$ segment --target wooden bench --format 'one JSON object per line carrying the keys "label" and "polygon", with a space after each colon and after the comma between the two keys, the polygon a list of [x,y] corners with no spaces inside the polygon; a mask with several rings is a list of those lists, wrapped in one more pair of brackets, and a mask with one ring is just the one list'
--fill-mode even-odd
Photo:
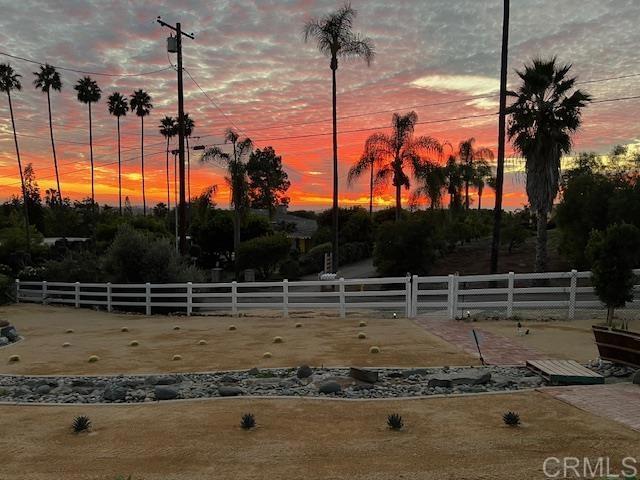
{"label": "wooden bench", "polygon": [[590,370],[573,360],[530,360],[525,363],[528,368],[546,379],[553,385],[574,385],[578,384],[587,385],[602,384],[606,381],[603,376]]}

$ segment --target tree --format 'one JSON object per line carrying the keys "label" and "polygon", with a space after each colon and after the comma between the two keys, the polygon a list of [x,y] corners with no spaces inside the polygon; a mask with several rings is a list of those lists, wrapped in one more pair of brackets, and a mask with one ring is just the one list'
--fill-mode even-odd
{"label": "tree", "polygon": [[253,268],[258,270],[259,278],[264,280],[268,279],[280,263],[286,259],[291,248],[291,242],[285,235],[279,234],[253,238],[243,243],[238,250],[238,261],[242,269]]}
{"label": "tree", "polygon": [[55,145],[53,132],[51,106],[50,92],[52,89],[59,92],[61,91],[62,85],[61,79],[59,74],[54,67],[48,64],[40,66],[39,72],[33,72],[36,78],[33,83],[36,89],[40,89],[42,92],[47,94],[49,125],[55,172],[58,194],[61,205],[62,203],[62,196]]}
{"label": "tree", "polygon": [[[184,113],[184,133],[186,142],[187,164],[187,197],[189,201],[188,204],[190,204],[191,198],[191,192],[190,188],[191,184],[190,167],[190,155],[189,140],[193,133],[195,128],[195,124],[194,119],[190,117],[188,113]],[[177,123],[176,126],[177,129]]]}
{"label": "tree", "polygon": [[374,193],[376,168],[380,168],[380,157],[375,150],[375,145],[366,140],[364,150],[360,158],[350,169],[348,173],[348,184],[350,185],[354,183],[356,179],[363,175],[365,171],[369,170],[369,213],[371,217],[373,214],[373,199]]}
{"label": "tree", "polygon": [[17,74],[9,64],[0,64],[0,90],[5,92],[7,96],[9,107],[15,146],[19,173],[21,182],[21,187],[23,198],[23,212],[25,223],[25,232],[27,251],[29,254],[31,250],[31,241],[29,215],[27,197],[25,186],[25,182],[20,155],[19,147],[16,130],[11,95],[11,91],[20,91],[22,87],[19,79],[21,75]]}
{"label": "tree", "polygon": [[92,80],[88,75],[78,80],[74,88],[77,92],[77,98],[80,102],[88,105],[89,125],[90,156],[91,176],[91,199],[94,204],[95,202],[94,164],[93,155],[92,119],[91,104],[99,101],[101,97],[101,90],[96,81]]}
{"label": "tree", "polygon": [[491,160],[495,157],[490,149],[484,147],[474,148],[475,138],[472,137],[459,143],[458,155],[462,165],[461,166],[464,183],[465,195],[465,209],[468,210],[470,205],[469,192],[469,186],[474,184],[477,174],[476,163],[481,162],[486,165],[487,160]]}
{"label": "tree", "polygon": [[347,2],[343,7],[323,17],[310,20],[306,23],[303,30],[305,42],[314,39],[320,52],[330,58],[330,65],[332,76],[333,164],[333,213],[332,268],[335,273],[338,267],[338,157],[337,134],[337,99],[336,76],[339,58],[363,58],[368,66],[369,66],[375,55],[373,42],[369,38],[363,37],[359,34],[352,31],[353,23],[357,13]]}
{"label": "tree", "polygon": [[413,194],[413,201],[416,202],[422,196],[428,197],[430,203],[429,208],[432,210],[441,206],[443,190],[447,185],[447,168],[433,163],[428,162],[423,165],[420,165],[418,170],[414,172],[417,180],[420,184]]}
{"label": "tree", "polygon": [[117,133],[118,155],[118,185],[119,211],[121,216],[123,212],[122,207],[122,180],[121,157],[121,146],[120,123],[120,117],[125,116],[129,108],[125,97],[118,92],[113,92],[108,98],[108,109],[110,114],[116,117],[117,121]]}
{"label": "tree", "polygon": [[487,162],[483,160],[479,160],[474,167],[474,170],[472,182],[473,186],[476,188],[478,197],[478,210],[481,210],[481,205],[483,192],[486,185],[495,185],[495,179],[492,175],[491,168]]}
{"label": "tree", "polygon": [[[587,254],[592,263],[592,281],[597,294],[600,299],[607,307],[607,325],[612,326],[615,308],[620,308],[633,299],[633,292],[635,280],[633,269],[640,261],[640,229],[632,225],[626,224],[616,224],[608,227],[605,231],[593,231],[587,246]],[[627,322],[623,328],[629,327]]]}
{"label": "tree", "polygon": [[246,167],[249,180],[249,194],[250,206],[253,208],[268,210],[271,218],[279,205],[289,205],[289,197],[286,196],[286,192],[290,186],[287,173],[283,169],[281,156],[276,155],[275,151],[270,145],[262,149],[257,149],[250,154]]}
{"label": "tree", "polygon": [[177,122],[173,117],[169,116],[165,116],[161,121],[160,126],[159,124],[160,133],[166,140],[166,174],[167,196],[167,202],[166,206],[169,211],[171,209],[170,194],[170,180],[169,157],[169,145],[170,139],[177,134]]}
{"label": "tree", "polygon": [[227,175],[225,179],[231,190],[231,204],[234,210],[234,251],[236,255],[234,266],[235,279],[239,280],[239,265],[237,257],[241,240],[240,236],[241,222],[248,209],[249,201],[248,193],[249,189],[249,184],[247,178],[246,158],[250,155],[253,147],[252,141],[248,138],[240,139],[239,136],[233,129],[230,128],[225,131],[225,143],[232,144],[232,152],[228,153],[221,150],[219,146],[214,146],[205,151],[202,157],[202,162],[214,162],[221,163],[227,168]]}
{"label": "tree", "polygon": [[576,77],[567,77],[572,65],[558,65],[555,57],[549,60],[535,59],[522,70],[517,72],[522,82],[517,92],[509,91],[508,95],[515,98],[515,102],[506,109],[507,113],[510,117],[507,133],[515,148],[526,158],[526,189],[529,201],[537,216],[537,235],[535,272],[545,271],[547,260],[547,218],[559,189],[560,162],[561,156],[571,150],[572,136],[578,129],[581,123],[581,111],[591,99],[589,95],[578,89],[569,94],[575,85]]}
{"label": "tree", "polygon": [[455,210],[460,209],[462,205],[462,190],[464,182],[464,179],[461,165],[456,160],[456,156],[450,155],[445,166],[445,171],[447,191],[449,195],[449,210]]}
{"label": "tree", "polygon": [[130,108],[141,120],[141,169],[142,187],[143,209],[143,215],[146,215],[146,204],[145,181],[144,158],[144,117],[150,114],[150,112],[153,107],[150,95],[141,89],[135,91],[130,97]]}

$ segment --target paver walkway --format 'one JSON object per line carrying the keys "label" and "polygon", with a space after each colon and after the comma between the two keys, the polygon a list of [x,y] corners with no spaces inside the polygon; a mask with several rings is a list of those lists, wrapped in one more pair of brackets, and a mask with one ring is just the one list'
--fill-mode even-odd
{"label": "paver walkway", "polygon": [[497,365],[510,365],[525,364],[527,360],[540,360],[548,357],[530,348],[520,345],[505,337],[480,329],[476,323],[428,318],[416,318],[415,322],[429,332],[456,346],[475,358],[480,358],[472,334],[474,328],[479,335],[481,353],[486,363]]}
{"label": "paver walkway", "polygon": [[569,404],[593,414],[605,417],[625,425],[640,432],[640,386],[627,383],[617,383],[619,384],[555,387],[545,387],[538,390]]}

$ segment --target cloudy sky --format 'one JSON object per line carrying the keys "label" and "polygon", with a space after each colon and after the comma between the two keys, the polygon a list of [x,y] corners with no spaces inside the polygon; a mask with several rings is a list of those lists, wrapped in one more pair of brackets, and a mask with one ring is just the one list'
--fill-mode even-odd
{"label": "cloudy sky", "polygon": [[[225,128],[233,126],[261,147],[272,145],[281,156],[292,181],[290,192],[294,208],[314,208],[331,204],[331,78],[328,60],[302,39],[301,31],[305,21],[342,5],[334,0],[202,0],[160,1],[0,0],[0,52],[72,69],[120,75],[162,70],[169,66],[165,40],[169,32],[154,21],[159,14],[168,22],[181,21],[186,31],[195,33],[196,39],[184,41],[184,67],[210,98],[185,74],[185,108],[196,121],[193,144],[220,143]],[[361,152],[366,136],[389,125],[392,111],[417,111],[421,122],[416,131],[454,144],[473,136],[479,145],[496,148],[497,116],[491,115],[463,120],[455,118],[494,113],[497,108],[502,12],[501,0],[353,0],[358,13],[354,28],[375,41],[376,57],[370,68],[356,60],[340,62],[338,77],[339,129],[341,203],[366,204],[367,183],[346,187],[346,172]],[[583,82],[639,73],[640,0],[511,0],[509,84],[516,85],[514,70],[532,57],[557,55],[560,61],[573,63],[573,71]],[[151,94],[155,108],[145,120],[145,159],[149,199],[154,203],[165,198],[165,146],[156,126],[163,116],[177,114],[175,71],[168,69],[150,75],[121,77],[92,75],[103,90],[103,98],[94,108],[94,143],[97,199],[101,204],[117,200],[115,119],[107,114],[106,97],[115,90],[127,95],[141,87]],[[73,85],[83,75],[62,70],[63,90],[52,97],[55,134],[64,195],[75,199],[90,195],[87,107],[77,101]],[[3,56],[22,76],[23,90],[12,96],[23,162],[33,164],[42,190],[54,185],[45,95],[31,87],[36,65]],[[584,125],[575,142],[575,149],[606,153],[614,144],[638,142],[638,99],[592,104],[584,113]],[[140,203],[140,119],[130,115],[123,120],[124,192],[134,204]],[[18,192],[19,183],[6,95],[0,99],[0,200]],[[598,100],[640,95],[640,76],[582,85]],[[227,204],[228,196],[221,169],[192,160],[192,194],[213,183],[219,186],[218,203]],[[525,202],[520,177],[512,172],[507,179],[505,205],[516,208]],[[376,200],[380,206],[392,200],[391,192],[380,192]],[[482,200],[492,205],[491,191]]]}

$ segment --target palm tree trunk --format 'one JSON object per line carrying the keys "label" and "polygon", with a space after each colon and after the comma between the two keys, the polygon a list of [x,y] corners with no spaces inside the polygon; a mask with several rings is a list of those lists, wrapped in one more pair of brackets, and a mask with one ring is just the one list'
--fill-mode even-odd
{"label": "palm tree trunk", "polygon": [[52,119],[50,97],[50,93],[47,89],[48,110],[50,130],[50,134],[52,147],[54,166],[56,178],[58,193],[58,197],[60,202],[60,206],[62,206],[62,195],[59,176],[57,160],[54,140],[52,124]]}
{"label": "palm tree trunk", "polygon": [[401,203],[401,186],[397,184],[396,189],[396,205],[395,220],[398,221],[400,220],[401,212],[402,208]]}
{"label": "palm tree trunk", "polygon": [[93,156],[92,133],[92,121],[91,106],[91,102],[88,102],[89,120],[89,129],[90,151],[91,178],[91,188],[92,208],[94,208],[95,200],[94,175],[94,163]]}
{"label": "palm tree trunk", "polygon": [[482,210],[481,209],[481,205],[482,193],[479,189],[478,192],[478,211]]}
{"label": "palm tree trunk", "polygon": [[373,198],[374,178],[374,164],[375,163],[371,162],[370,181],[370,203],[369,207],[370,217],[372,217],[373,213],[372,208],[373,210]]}
{"label": "palm tree trunk", "polygon": [[467,180],[465,180],[465,209],[468,210],[469,210],[469,181]]}
{"label": "palm tree trunk", "polygon": [[239,247],[241,238],[240,237],[240,215],[239,208],[236,203],[234,207],[234,270],[235,280],[239,282],[240,270],[239,272],[238,251]]}
{"label": "palm tree trunk", "polygon": [[608,306],[607,309],[607,326],[612,327],[613,325],[614,311],[614,307],[610,306]]}
{"label": "palm tree trunk", "polygon": [[119,202],[119,210],[121,216],[122,214],[122,192],[121,169],[121,154],[120,125],[119,116],[117,116],[117,120],[118,154],[118,180]]}
{"label": "palm tree trunk", "polygon": [[141,164],[142,186],[143,208],[143,216],[146,216],[146,204],[145,183],[144,160],[144,116],[141,116]]}
{"label": "palm tree trunk", "polygon": [[166,152],[166,172],[167,194],[167,208],[169,212],[170,210],[170,183],[169,162],[169,138],[167,135]]}
{"label": "palm tree trunk", "polygon": [[547,213],[542,211],[537,211],[537,234],[536,249],[535,272],[543,272],[546,270],[547,260]]}
{"label": "palm tree trunk", "polygon": [[331,62],[332,76],[332,99],[333,147],[333,205],[332,209],[333,217],[332,255],[332,273],[336,273],[338,268],[338,258],[339,254],[338,249],[338,227],[339,229],[338,220],[338,157],[337,134],[337,91],[336,82],[337,58],[333,57]]}
{"label": "palm tree trunk", "polygon": [[10,94],[10,93],[7,89],[8,103],[9,103],[12,126],[18,164],[22,190],[24,207],[23,210],[25,221],[25,230],[27,246],[27,251],[30,256],[31,250],[30,225],[29,218],[28,203],[24,178],[19,149],[18,141],[16,131],[15,122]]}

